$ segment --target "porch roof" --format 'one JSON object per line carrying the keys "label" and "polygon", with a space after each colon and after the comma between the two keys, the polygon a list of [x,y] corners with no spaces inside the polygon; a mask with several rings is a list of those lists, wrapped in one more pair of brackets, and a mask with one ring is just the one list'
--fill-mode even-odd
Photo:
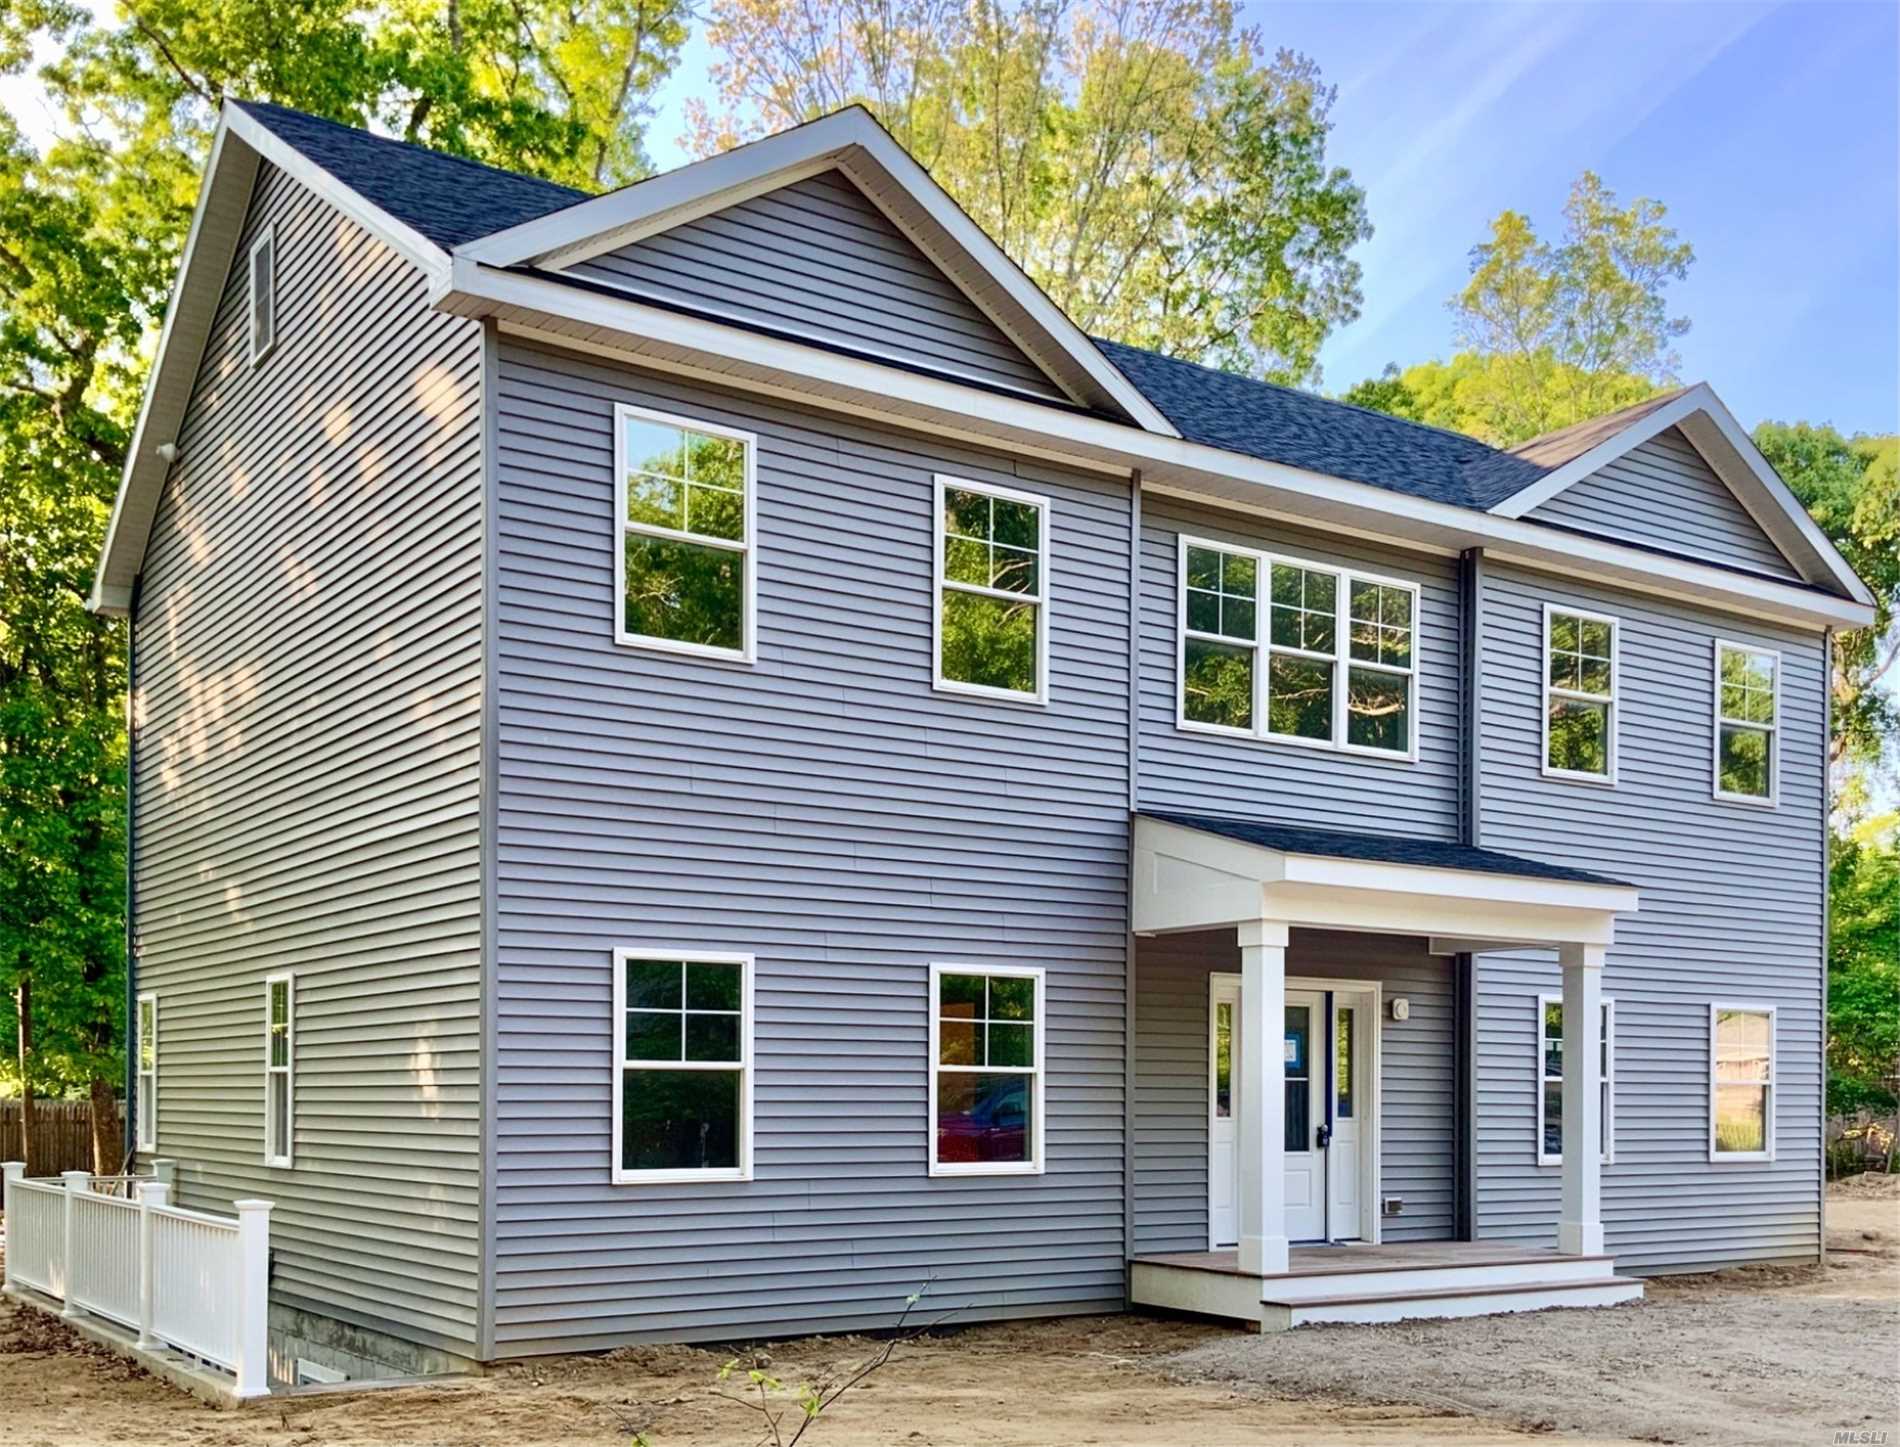
{"label": "porch roof", "polygon": [[1135,816],[1134,929],[1139,933],[1162,933],[1260,922],[1426,936],[1446,952],[1527,945],[1609,944],[1616,916],[1638,910],[1638,891],[1633,885],[1590,872],[1454,843],[1282,825],[1269,821],[1155,812]]}

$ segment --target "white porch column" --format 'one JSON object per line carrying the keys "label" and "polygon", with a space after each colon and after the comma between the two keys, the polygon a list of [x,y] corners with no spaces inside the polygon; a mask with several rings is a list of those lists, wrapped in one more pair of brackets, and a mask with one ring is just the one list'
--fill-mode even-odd
{"label": "white porch column", "polygon": [[237,1318],[236,1344],[235,1395],[240,1399],[268,1395],[269,1219],[274,1202],[258,1199],[240,1199],[233,1202],[238,1220],[238,1294],[234,1306]]}
{"label": "white porch column", "polygon": [[1604,1241],[1600,1207],[1602,999],[1601,978],[1605,946],[1577,944],[1560,946],[1563,997],[1562,1156],[1562,1198],[1558,1246],[1563,1253],[1585,1255],[1602,1254]]}
{"label": "white porch column", "polygon": [[1239,1080],[1239,1105],[1238,1264],[1242,1271],[1266,1276],[1288,1270],[1288,1241],[1285,1233],[1284,1090],[1285,955],[1290,931],[1284,923],[1263,920],[1241,924],[1237,929],[1242,961]]}

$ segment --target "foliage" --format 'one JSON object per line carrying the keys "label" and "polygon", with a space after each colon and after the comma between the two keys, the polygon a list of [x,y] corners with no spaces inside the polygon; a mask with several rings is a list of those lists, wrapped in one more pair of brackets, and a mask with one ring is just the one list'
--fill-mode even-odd
{"label": "foliage", "polygon": [[1827,1106],[1831,1116],[1869,1109],[1892,1111],[1897,1106],[1896,1088],[1900,1083],[1900,814],[1869,820],[1849,836],[1834,838],[1830,854],[1831,932],[1830,936]]}
{"label": "foliage", "polygon": [[1229,0],[971,0],[851,0],[816,8],[793,0],[711,0],[708,30],[719,109],[694,109],[694,144],[704,154],[857,102],[867,107],[1025,271],[1085,330],[1222,367],[1292,382],[1313,377],[1319,347],[1332,328],[1358,315],[1360,270],[1347,250],[1370,234],[1361,188],[1324,157],[1333,93],[1310,60],[1285,51],[1264,60],[1256,32],[1237,28]]}
{"label": "foliage", "polygon": [[[0,112],[0,839],[0,989],[33,983],[31,1083],[37,1090],[100,1089],[117,1073],[123,970],[124,655],[121,631],[82,606],[124,456],[150,347],[180,255],[220,97],[231,94],[285,103],[350,123],[370,124],[451,152],[581,183],[641,174],[644,95],[670,70],[685,33],[685,0],[507,0],[387,0],[383,3],[145,0],[108,26],[74,0],[18,0],[0,9],[0,67],[17,72],[43,41],[60,48],[40,77],[64,121],[61,137],[37,151]],[[20,1085],[17,1020],[7,1021],[0,1077]]]}
{"label": "foliage", "polygon": [[1895,768],[1900,714],[1889,686],[1900,654],[1900,436],[1846,438],[1829,426],[1764,422],[1754,432],[1755,443],[1876,597],[1877,617],[1870,627],[1841,634],[1835,643],[1830,756],[1836,772],[1836,816],[1849,821],[1865,810],[1877,779]]}
{"label": "foliage", "polygon": [[1525,214],[1506,210],[1492,220],[1489,237],[1471,250],[1471,278],[1451,301],[1458,349],[1450,362],[1432,361],[1361,382],[1344,397],[1349,402],[1477,436],[1504,447],[1640,402],[1674,380],[1677,360],[1669,344],[1689,329],[1687,319],[1669,316],[1666,288],[1686,277],[1694,252],[1665,221],[1666,207],[1642,198],[1623,208],[1595,174],[1586,171],[1574,184],[1565,207],[1566,231],[1558,245],[1542,240]]}

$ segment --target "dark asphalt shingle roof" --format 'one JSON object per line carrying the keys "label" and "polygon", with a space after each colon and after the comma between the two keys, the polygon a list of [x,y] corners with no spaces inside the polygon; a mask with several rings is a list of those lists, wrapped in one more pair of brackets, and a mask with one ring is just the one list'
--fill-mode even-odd
{"label": "dark asphalt shingle roof", "polygon": [[507,171],[392,139],[276,105],[256,102],[233,102],[284,141],[375,206],[408,225],[445,250],[588,199],[588,193],[545,180]]}
{"label": "dark asphalt shingle roof", "polygon": [[1219,816],[1143,811],[1142,816],[1287,853],[1476,872],[1561,882],[1630,887],[1622,881],[1581,870],[1453,842],[1291,826]]}
{"label": "dark asphalt shingle roof", "polygon": [[[1190,441],[1466,509],[1487,509],[1559,466],[1539,455],[1534,442],[1507,453],[1464,435],[1098,338],[1106,358]],[[508,172],[269,103],[233,102],[343,184],[445,250],[589,199],[588,193],[534,177]]]}

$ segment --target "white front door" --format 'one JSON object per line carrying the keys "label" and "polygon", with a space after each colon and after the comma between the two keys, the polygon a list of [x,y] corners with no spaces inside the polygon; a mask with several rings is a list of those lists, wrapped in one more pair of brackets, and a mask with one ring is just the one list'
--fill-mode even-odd
{"label": "white front door", "polygon": [[[1374,1133],[1369,1122],[1377,1096],[1371,1087],[1372,1033],[1378,1026],[1375,996],[1369,992],[1288,989],[1285,996],[1285,1233],[1291,1241],[1371,1239],[1365,1208],[1371,1188],[1367,1184]],[[1210,980],[1209,1048],[1209,1249],[1232,1248],[1238,1241],[1238,1133],[1246,1127],[1239,1114],[1238,1071],[1245,1043],[1240,1034],[1240,976],[1214,973]]]}
{"label": "white front door", "polygon": [[1238,1117],[1239,1017],[1240,977],[1229,974],[1214,974],[1211,979],[1209,1074],[1210,1119],[1209,1130],[1210,1249],[1227,1248],[1237,1246],[1238,1166],[1236,1123]]}
{"label": "white front door", "polygon": [[1288,989],[1285,995],[1284,1058],[1285,1082],[1285,1234],[1291,1242],[1322,1240],[1327,1236],[1326,1156],[1319,1135],[1325,1126],[1324,1093],[1326,1074],[1325,996],[1320,992]]}

